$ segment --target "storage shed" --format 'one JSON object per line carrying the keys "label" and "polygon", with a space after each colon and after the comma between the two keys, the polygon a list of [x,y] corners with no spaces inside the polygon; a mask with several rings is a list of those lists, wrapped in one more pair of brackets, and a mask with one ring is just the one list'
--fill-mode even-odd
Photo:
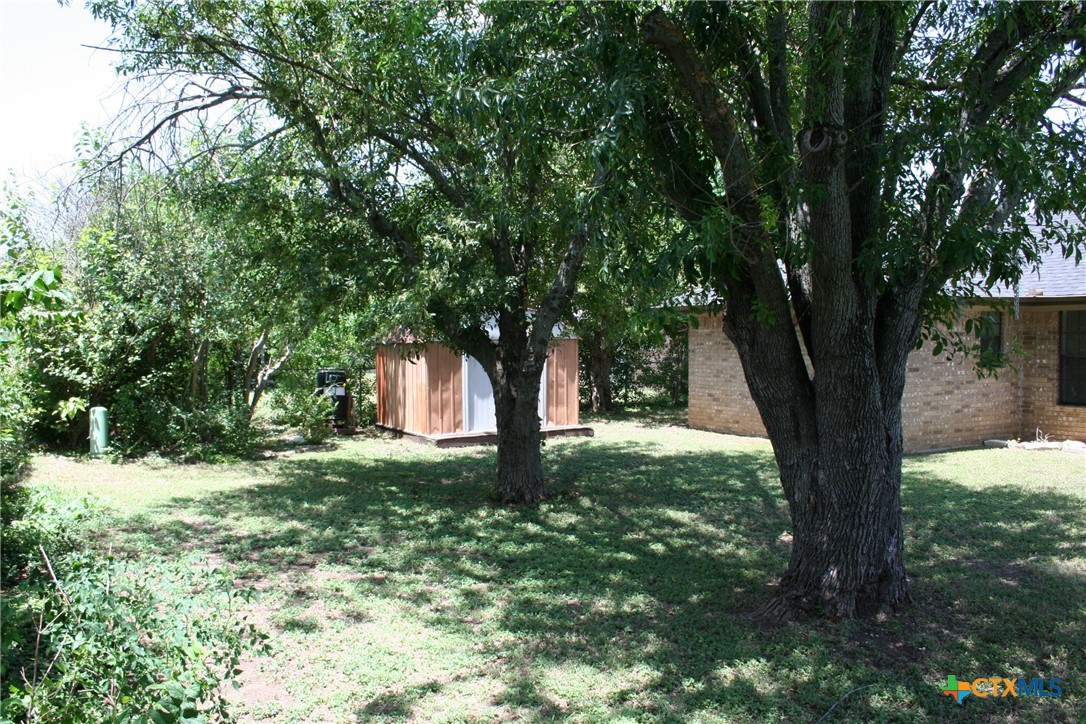
{"label": "storage shed", "polygon": [[[407,436],[443,447],[496,442],[494,394],[489,379],[479,362],[468,355],[459,355],[441,343],[398,342],[379,345],[376,354],[377,396],[377,422],[379,426],[400,432]],[[592,436],[592,429],[579,424],[578,372],[578,345],[576,339],[555,339],[551,345],[541,383],[539,413],[543,436],[573,435]]]}

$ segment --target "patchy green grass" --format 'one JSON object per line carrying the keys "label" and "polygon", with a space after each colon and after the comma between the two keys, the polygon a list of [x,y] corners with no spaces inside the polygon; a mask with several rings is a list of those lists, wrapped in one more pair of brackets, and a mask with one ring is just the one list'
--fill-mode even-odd
{"label": "patchy green grass", "polygon": [[[243,721],[421,720],[815,721],[852,690],[825,721],[1082,721],[1086,689],[1086,458],[1060,452],[981,450],[909,458],[904,497],[914,607],[888,623],[820,623],[764,629],[745,616],[767,598],[787,563],[789,522],[766,442],[685,430],[658,416],[650,422],[597,422],[597,438],[551,441],[545,451],[552,497],[536,509],[502,509],[488,503],[495,455],[488,449],[437,450],[390,439],[341,440],[330,450],[237,465],[109,464],[38,457],[33,480],[104,498],[113,510],[99,543],[135,555],[201,552],[262,592],[253,612],[272,637],[272,655],[248,660],[237,702]],[[939,692],[949,673],[962,680],[994,676],[1061,677],[1062,698],[969,698],[960,706]]]}

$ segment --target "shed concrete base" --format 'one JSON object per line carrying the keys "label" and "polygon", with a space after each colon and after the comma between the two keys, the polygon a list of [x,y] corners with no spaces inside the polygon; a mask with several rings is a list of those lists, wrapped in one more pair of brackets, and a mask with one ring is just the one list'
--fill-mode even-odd
{"label": "shed concrete base", "polygon": [[[400,430],[379,425],[383,429],[394,434],[398,437],[423,444],[433,445],[439,448],[449,448],[482,445],[492,445],[497,443],[497,435],[495,431],[482,431],[463,433],[455,433],[432,436]],[[591,427],[579,425],[570,425],[544,428],[540,431],[545,440],[554,437],[594,437],[594,431]]]}

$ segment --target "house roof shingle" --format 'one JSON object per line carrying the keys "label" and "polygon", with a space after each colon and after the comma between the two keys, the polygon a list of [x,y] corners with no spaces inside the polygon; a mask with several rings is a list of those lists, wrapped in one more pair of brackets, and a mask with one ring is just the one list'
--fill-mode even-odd
{"label": "house roof shingle", "polygon": [[[1038,269],[1025,272],[1018,286],[1018,297],[1023,298],[1045,298],[1086,297],[1086,263],[1076,264],[1075,257],[1065,258],[1061,250],[1053,249],[1043,254]],[[992,296],[1005,298],[1015,296],[1013,289],[1000,288],[993,290]]]}

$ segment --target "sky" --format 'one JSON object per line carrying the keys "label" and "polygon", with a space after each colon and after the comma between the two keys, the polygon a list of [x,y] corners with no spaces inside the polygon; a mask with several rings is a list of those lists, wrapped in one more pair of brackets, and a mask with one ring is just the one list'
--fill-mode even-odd
{"label": "sky", "polygon": [[102,45],[109,34],[109,26],[94,19],[83,5],[83,0],[72,0],[65,8],[53,0],[0,0],[0,176],[6,178],[10,168],[20,180],[46,185],[48,181],[69,177],[82,122],[96,127],[108,123],[121,107],[120,84],[111,66],[116,55],[108,51],[88,49],[85,45]]}

